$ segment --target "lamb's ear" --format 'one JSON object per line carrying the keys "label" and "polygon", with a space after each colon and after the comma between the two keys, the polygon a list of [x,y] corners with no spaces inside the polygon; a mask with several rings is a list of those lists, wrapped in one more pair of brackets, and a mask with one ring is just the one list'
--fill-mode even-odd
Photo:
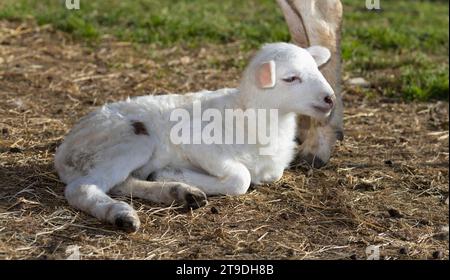
{"label": "lamb's ear", "polygon": [[274,87],[276,82],[275,71],[275,61],[271,60],[260,65],[259,66],[256,72],[256,80],[259,87],[265,89]]}
{"label": "lamb's ear", "polygon": [[324,64],[328,62],[331,57],[331,52],[327,48],[320,46],[312,46],[308,48],[307,49],[307,50],[312,56],[316,62],[316,63],[319,67]]}

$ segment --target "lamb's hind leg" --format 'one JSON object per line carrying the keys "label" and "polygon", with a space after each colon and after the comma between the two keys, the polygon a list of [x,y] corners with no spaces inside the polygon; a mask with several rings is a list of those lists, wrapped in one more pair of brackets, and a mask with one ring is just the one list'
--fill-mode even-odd
{"label": "lamb's hind leg", "polygon": [[136,212],[131,206],[124,202],[118,201],[113,199],[106,194],[104,190],[105,186],[104,182],[99,182],[96,179],[87,177],[69,184],[66,188],[65,193],[66,198],[71,206],[88,213],[102,221],[104,221],[115,225],[119,228],[129,232],[137,231],[140,225],[140,222]]}
{"label": "lamb's hind leg", "polygon": [[208,202],[205,193],[199,189],[180,182],[153,182],[140,180],[130,176],[126,181],[114,187],[111,191],[112,194],[116,194],[139,197],[151,201],[169,205],[173,203],[181,204],[194,209],[204,206]]}
{"label": "lamb's hind leg", "polygon": [[118,201],[111,198],[106,194],[115,186],[125,181],[133,171],[144,165],[150,159],[152,152],[151,145],[147,145],[145,141],[136,141],[125,144],[113,146],[109,149],[101,151],[104,154],[97,154],[98,157],[105,159],[101,162],[97,162],[92,169],[88,171],[88,175],[80,177],[70,182],[67,186],[65,191],[65,195],[70,205],[78,209],[86,212],[103,221],[113,224],[122,229],[129,232],[135,231],[139,228],[140,222],[135,210],[127,203]]}

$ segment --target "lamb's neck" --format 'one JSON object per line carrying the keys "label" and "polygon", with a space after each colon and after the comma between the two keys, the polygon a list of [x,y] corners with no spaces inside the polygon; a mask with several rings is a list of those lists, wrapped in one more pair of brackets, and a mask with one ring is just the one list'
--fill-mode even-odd
{"label": "lamb's neck", "polygon": [[[227,109],[236,112],[241,109],[243,113],[249,112],[245,116],[247,120],[257,123],[260,118],[266,118],[268,124],[272,113],[272,116],[276,112],[278,124],[277,124],[280,129],[282,129],[288,125],[295,117],[295,113],[287,113],[276,108],[268,108],[261,99],[258,99],[258,92],[243,91],[241,87],[233,89],[228,89],[229,91],[223,95],[212,94],[211,97],[202,102],[202,111],[211,108],[220,110],[224,118]],[[237,125],[245,126],[245,122],[241,124],[237,123]]]}
{"label": "lamb's neck", "polygon": [[[270,124],[271,118],[274,118],[276,113],[277,128],[279,133],[279,131],[292,128],[295,129],[295,122],[296,114],[294,113],[281,111],[276,108],[269,108],[260,102],[257,97],[258,92],[241,92],[244,89],[238,88],[236,92],[231,96],[231,100],[230,104],[232,104],[230,109],[241,109],[244,113],[248,110],[254,110],[254,113],[248,114],[245,116],[248,118],[246,122],[242,123],[236,123],[237,126],[244,126],[245,128],[247,122],[252,121],[257,124],[259,124],[259,121],[265,122],[260,118],[266,118],[266,124]],[[257,125],[255,133],[258,133],[259,125]],[[268,128],[270,127],[266,127],[266,132],[269,133]]]}

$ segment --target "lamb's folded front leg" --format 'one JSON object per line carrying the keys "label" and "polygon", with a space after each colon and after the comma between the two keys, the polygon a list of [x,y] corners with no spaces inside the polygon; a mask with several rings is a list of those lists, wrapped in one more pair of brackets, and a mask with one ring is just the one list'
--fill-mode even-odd
{"label": "lamb's folded front leg", "polygon": [[151,182],[137,179],[131,176],[121,184],[115,186],[110,192],[114,194],[138,197],[154,202],[162,203],[168,205],[174,203],[181,204],[194,209],[201,207],[207,204],[206,194],[199,189],[180,182]]}
{"label": "lamb's folded front leg", "polygon": [[209,169],[208,171],[202,172],[185,168],[166,168],[158,171],[153,174],[153,179],[156,181],[171,181],[182,182],[192,186],[196,186],[208,195],[241,195],[246,193],[251,183],[251,178],[249,170],[242,164],[237,162],[227,162],[214,170]]}

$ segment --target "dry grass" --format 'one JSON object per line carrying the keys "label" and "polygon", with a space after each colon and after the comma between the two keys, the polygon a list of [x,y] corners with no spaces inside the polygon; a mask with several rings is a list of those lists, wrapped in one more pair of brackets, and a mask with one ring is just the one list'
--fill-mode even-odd
{"label": "dry grass", "polygon": [[150,46],[137,46],[115,41],[106,37],[95,47],[81,45],[49,27],[37,27],[31,23],[13,23],[2,21],[0,27],[0,259],[41,258],[56,259],[68,257],[67,249],[74,245],[79,246],[82,258],[145,259],[334,259],[365,258],[365,248],[370,245],[379,245],[384,259],[424,259],[436,257],[448,258],[448,175],[448,103],[399,103],[395,100],[365,99],[355,89],[346,88],[345,142],[339,144],[329,165],[325,169],[311,170],[300,164],[294,164],[279,183],[251,189],[248,194],[240,197],[213,197],[207,207],[190,212],[174,207],[165,207],[135,199],[131,202],[138,211],[143,226],[138,233],[130,235],[121,232],[69,207],[63,196],[63,186],[52,166],[54,150],[75,121],[96,106],[127,97],[164,92],[182,92],[236,85],[240,70],[235,66],[249,57],[250,53],[241,53],[239,45],[207,46],[194,52],[188,52],[178,48],[157,50]]}

